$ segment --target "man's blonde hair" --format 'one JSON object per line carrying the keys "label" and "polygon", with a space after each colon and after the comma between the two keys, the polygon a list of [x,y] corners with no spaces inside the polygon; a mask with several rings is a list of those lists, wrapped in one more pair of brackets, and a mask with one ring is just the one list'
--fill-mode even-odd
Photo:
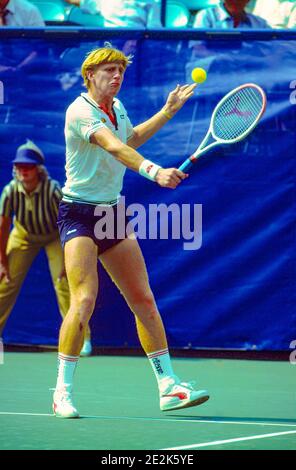
{"label": "man's blonde hair", "polygon": [[127,56],[121,51],[117,49],[112,47],[110,43],[105,43],[104,47],[93,50],[88,53],[81,67],[81,74],[84,80],[84,84],[88,90],[90,83],[86,73],[91,70],[95,70],[96,67],[102,64],[108,63],[119,62],[124,66],[124,69],[126,69],[128,65],[132,63],[132,55]]}

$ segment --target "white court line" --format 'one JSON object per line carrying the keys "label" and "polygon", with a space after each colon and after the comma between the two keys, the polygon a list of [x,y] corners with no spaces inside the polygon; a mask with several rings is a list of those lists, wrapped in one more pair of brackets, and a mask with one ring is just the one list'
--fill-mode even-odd
{"label": "white court line", "polygon": [[159,449],[162,450],[177,450],[194,449],[198,448],[211,446],[222,445],[229,443],[245,441],[250,440],[261,439],[273,437],[282,435],[295,434],[296,434],[296,431],[284,431],[286,432],[271,433],[267,434],[257,435],[247,437],[235,438],[224,440],[215,441],[203,443],[199,443],[190,445],[186,445],[182,446],[165,448]]}
{"label": "white court line", "polygon": [[[210,419],[206,420],[194,419],[181,419],[165,418],[143,417],[135,417],[113,416],[89,415],[81,415],[80,418],[87,418],[109,420],[123,420],[146,421],[174,422],[189,423],[223,424],[248,425],[264,426],[281,427],[296,427],[296,424],[276,423],[269,422],[269,423],[260,422],[256,422],[236,421],[235,420],[231,421],[214,420]],[[18,412],[0,411],[0,415],[12,415],[35,416],[54,416],[53,414],[33,413]]]}
{"label": "white court line", "polygon": [[53,416],[53,414],[34,413],[16,412],[0,412],[0,415],[12,415],[29,416]]}

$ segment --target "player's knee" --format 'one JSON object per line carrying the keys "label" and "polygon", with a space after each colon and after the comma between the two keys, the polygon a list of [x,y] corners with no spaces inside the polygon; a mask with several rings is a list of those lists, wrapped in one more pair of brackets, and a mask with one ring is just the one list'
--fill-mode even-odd
{"label": "player's knee", "polygon": [[152,292],[141,292],[143,291],[135,293],[134,294],[132,299],[132,303],[134,307],[138,310],[147,312],[151,312],[152,315],[154,311],[155,313],[155,301]]}
{"label": "player's knee", "polygon": [[72,306],[74,303],[74,308],[81,318],[85,318],[88,319],[91,315],[94,309],[96,300],[96,296],[92,294],[85,294],[79,297],[80,298],[73,299]]}

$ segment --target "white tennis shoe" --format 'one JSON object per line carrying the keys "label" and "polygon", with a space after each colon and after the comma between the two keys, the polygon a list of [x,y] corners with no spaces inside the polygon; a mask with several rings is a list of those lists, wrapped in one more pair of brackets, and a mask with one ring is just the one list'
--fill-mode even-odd
{"label": "white tennis shoe", "polygon": [[86,357],[91,355],[92,351],[92,345],[90,340],[89,339],[85,339],[82,348],[80,352],[80,356],[82,357]]}
{"label": "white tennis shoe", "polygon": [[166,380],[164,380],[160,390],[160,407],[161,411],[170,411],[199,405],[203,403],[209,399],[209,394],[207,390],[196,390],[193,388],[194,382],[180,382],[177,377],[173,377]]}
{"label": "white tennis shoe", "polygon": [[72,398],[72,392],[66,389],[55,390],[53,397],[53,411],[56,417],[61,418],[78,418],[79,414],[73,403]]}

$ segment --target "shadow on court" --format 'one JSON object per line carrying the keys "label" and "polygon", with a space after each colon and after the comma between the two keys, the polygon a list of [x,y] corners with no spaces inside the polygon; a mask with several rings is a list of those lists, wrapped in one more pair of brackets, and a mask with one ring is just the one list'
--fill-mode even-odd
{"label": "shadow on court", "polygon": [[276,423],[285,424],[291,424],[296,426],[296,419],[272,418],[255,417],[241,418],[237,416],[230,417],[226,416],[188,416],[172,415],[171,413],[168,415],[176,420],[180,419],[202,421],[206,420],[210,422],[219,422],[234,423],[232,422],[239,423],[255,423],[259,422],[263,424],[266,423],[271,423],[278,424]]}

